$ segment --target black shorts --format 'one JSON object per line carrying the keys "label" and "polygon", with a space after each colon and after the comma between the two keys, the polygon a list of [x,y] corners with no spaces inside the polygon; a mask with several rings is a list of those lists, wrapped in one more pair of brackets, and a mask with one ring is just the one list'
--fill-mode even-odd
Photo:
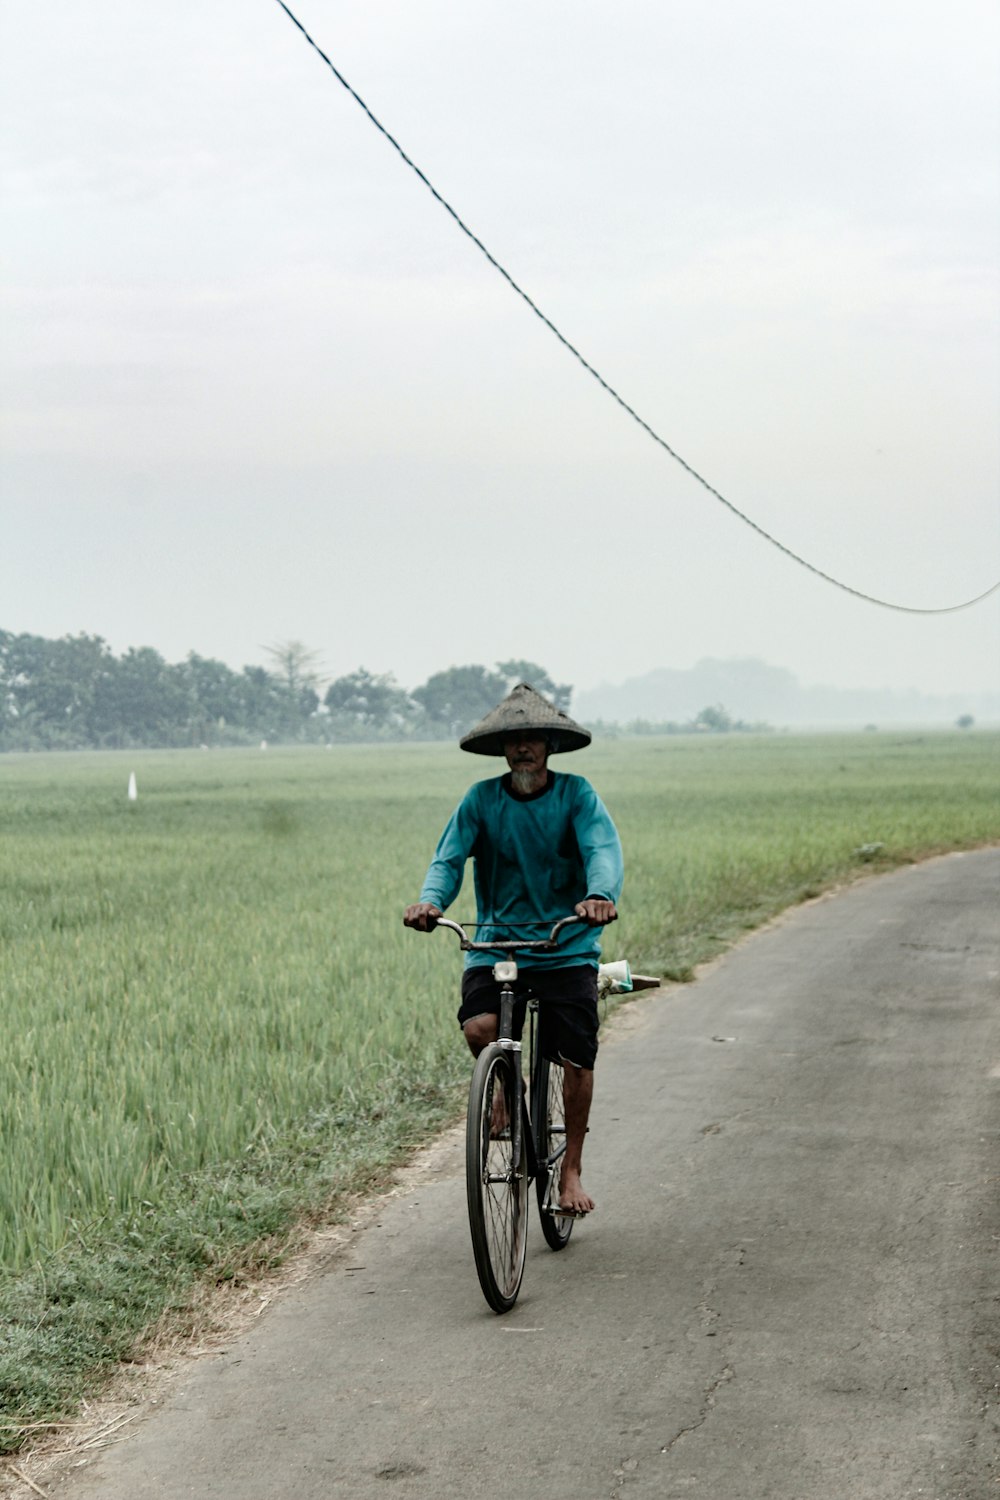
{"label": "black shorts", "polygon": [[[513,1029],[515,1039],[521,1038],[529,993],[539,999],[539,1046],[542,1055],[556,1063],[567,1063],[591,1071],[596,1061],[598,1041],[597,969],[593,966],[584,964],[560,968],[522,970],[514,986],[515,999]],[[460,1026],[477,1015],[489,1013],[499,1015],[501,985],[493,978],[492,967],[484,965],[466,968],[462,982],[462,1003],[457,1015]]]}

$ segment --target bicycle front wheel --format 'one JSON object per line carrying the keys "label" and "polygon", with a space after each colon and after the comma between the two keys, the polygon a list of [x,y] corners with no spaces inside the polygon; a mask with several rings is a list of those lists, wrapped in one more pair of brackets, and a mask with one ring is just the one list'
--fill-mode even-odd
{"label": "bicycle front wheel", "polygon": [[566,1145],[565,1114],[563,1096],[564,1069],[540,1055],[535,1060],[532,1094],[532,1123],[538,1161],[538,1167],[535,1184],[542,1231],[550,1248],[557,1251],[563,1249],[569,1241],[574,1219],[559,1217],[552,1212],[559,1204],[559,1178]]}
{"label": "bicycle front wheel", "polygon": [[477,1060],[470,1089],[467,1129],[466,1173],[469,1217],[476,1268],[486,1301],[498,1314],[511,1310],[517,1298],[524,1270],[527,1220],[527,1155],[521,1108],[522,1093],[519,1075],[508,1052],[495,1044],[485,1048]]}

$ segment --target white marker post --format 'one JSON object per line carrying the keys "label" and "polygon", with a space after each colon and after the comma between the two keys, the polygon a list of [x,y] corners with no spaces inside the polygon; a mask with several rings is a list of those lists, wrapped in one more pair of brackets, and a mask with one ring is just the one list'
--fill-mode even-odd
{"label": "white marker post", "polygon": [[135,773],[131,772],[129,778],[127,794],[129,802],[133,803],[137,801],[137,785]]}

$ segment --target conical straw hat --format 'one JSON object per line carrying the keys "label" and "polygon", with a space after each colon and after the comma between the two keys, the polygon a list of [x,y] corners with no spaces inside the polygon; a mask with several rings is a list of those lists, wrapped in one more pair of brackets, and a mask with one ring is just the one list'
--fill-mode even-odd
{"label": "conical straw hat", "polygon": [[512,735],[524,732],[535,732],[550,742],[550,753],[570,752],[585,747],[591,742],[591,734],[558,709],[527,683],[518,683],[508,696],[460,740],[460,748],[471,753],[499,756],[504,755],[504,741]]}

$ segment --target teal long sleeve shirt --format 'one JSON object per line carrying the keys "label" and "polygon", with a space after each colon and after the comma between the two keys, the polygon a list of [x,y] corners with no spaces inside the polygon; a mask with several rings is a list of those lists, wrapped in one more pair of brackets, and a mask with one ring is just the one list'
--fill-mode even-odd
{"label": "teal long sleeve shirt", "polygon": [[[588,896],[618,902],[623,882],[623,864],[620,840],[609,813],[590,783],[580,776],[550,772],[546,788],[525,798],[513,795],[508,775],[473,784],[451,817],[441,837],[419,898],[446,911],[461,890],[467,858],[473,858],[479,941],[493,937],[546,938],[552,925]],[[565,930],[556,953],[519,955],[518,962],[524,969],[599,963],[601,929],[582,925]],[[497,955],[474,952],[466,955],[467,966],[492,965]]]}

